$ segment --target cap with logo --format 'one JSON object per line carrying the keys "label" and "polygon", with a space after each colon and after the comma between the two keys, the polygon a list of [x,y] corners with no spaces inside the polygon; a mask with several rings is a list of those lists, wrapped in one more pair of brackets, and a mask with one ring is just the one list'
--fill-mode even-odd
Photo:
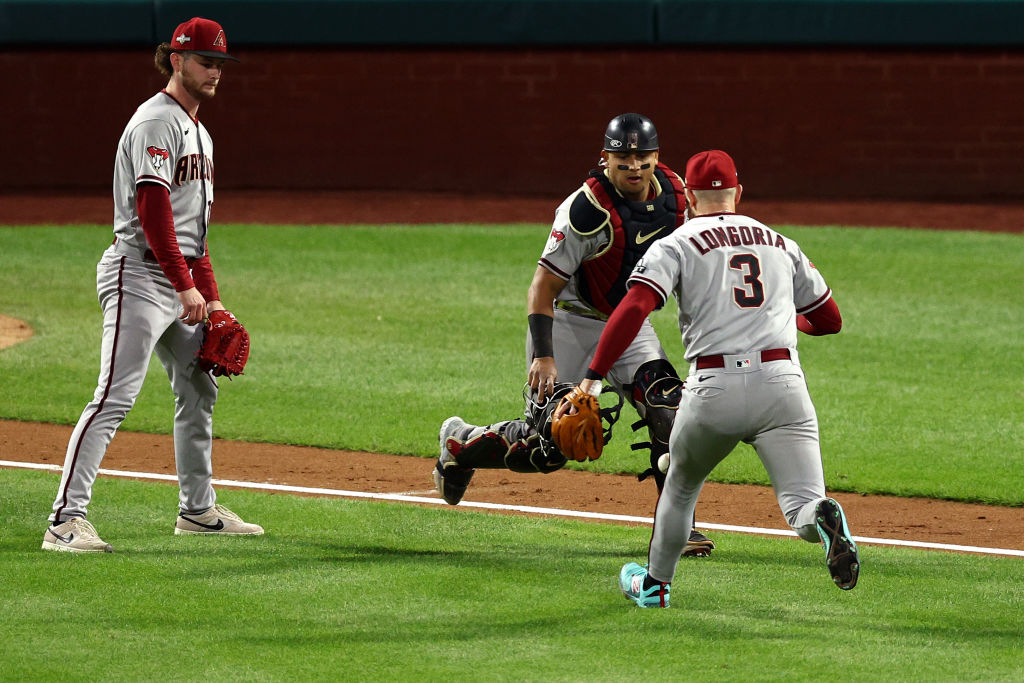
{"label": "cap with logo", "polygon": [[604,151],[623,152],[652,151],[659,149],[658,133],[650,119],[645,116],[635,113],[626,113],[615,117],[608,124],[604,138]]}
{"label": "cap with logo", "polygon": [[686,165],[685,178],[686,187],[691,190],[719,190],[738,187],[738,175],[734,161],[726,152],[719,150],[710,150],[696,154],[690,158]]}
{"label": "cap with logo", "polygon": [[170,44],[174,51],[183,52],[191,52],[202,56],[235,61],[240,61],[227,53],[227,46],[226,35],[220,24],[214,21],[199,17],[195,17],[178,25],[173,34]]}

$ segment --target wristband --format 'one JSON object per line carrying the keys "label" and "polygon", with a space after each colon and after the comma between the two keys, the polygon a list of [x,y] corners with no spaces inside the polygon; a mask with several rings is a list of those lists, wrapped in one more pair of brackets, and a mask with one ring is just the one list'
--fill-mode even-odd
{"label": "wristband", "polygon": [[553,318],[549,315],[533,313],[528,315],[529,327],[532,342],[534,358],[549,357],[553,357],[552,330],[553,322]]}

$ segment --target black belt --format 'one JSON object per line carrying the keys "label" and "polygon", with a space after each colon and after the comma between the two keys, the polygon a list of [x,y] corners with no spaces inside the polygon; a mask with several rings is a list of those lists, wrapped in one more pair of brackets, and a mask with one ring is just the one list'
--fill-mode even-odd
{"label": "black belt", "polygon": [[[725,368],[724,355],[711,355],[700,357],[696,360],[696,368],[699,370],[719,368]],[[791,354],[789,348],[778,348],[760,351],[760,359],[762,363],[766,362],[791,359]]]}
{"label": "black belt", "polygon": [[[143,255],[143,259],[149,262],[158,263],[157,259],[153,251],[147,248]],[[194,264],[199,258],[195,258],[185,257],[186,265],[190,268],[192,268]]]}

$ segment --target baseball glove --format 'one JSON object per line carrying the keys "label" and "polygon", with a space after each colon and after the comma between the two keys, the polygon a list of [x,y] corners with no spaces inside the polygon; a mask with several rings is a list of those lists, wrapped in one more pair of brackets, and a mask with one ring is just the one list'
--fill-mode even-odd
{"label": "baseball glove", "polygon": [[560,451],[566,458],[578,461],[595,460],[600,457],[605,442],[600,413],[600,407],[597,399],[577,386],[561,400],[575,407],[575,412],[568,412],[552,420],[551,427],[552,438]]}
{"label": "baseball glove", "polygon": [[229,376],[242,374],[249,355],[250,343],[249,333],[230,311],[221,310],[210,313],[205,328],[204,340],[197,354],[200,367],[204,371],[210,372],[215,376]]}

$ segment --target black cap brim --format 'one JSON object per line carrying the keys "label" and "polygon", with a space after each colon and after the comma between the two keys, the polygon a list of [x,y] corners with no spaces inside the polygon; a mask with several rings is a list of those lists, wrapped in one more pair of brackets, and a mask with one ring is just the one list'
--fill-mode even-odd
{"label": "black cap brim", "polygon": [[212,51],[181,50],[175,50],[176,52],[183,53],[190,53],[210,58],[230,60],[231,61],[240,62],[239,59],[224,52]]}

